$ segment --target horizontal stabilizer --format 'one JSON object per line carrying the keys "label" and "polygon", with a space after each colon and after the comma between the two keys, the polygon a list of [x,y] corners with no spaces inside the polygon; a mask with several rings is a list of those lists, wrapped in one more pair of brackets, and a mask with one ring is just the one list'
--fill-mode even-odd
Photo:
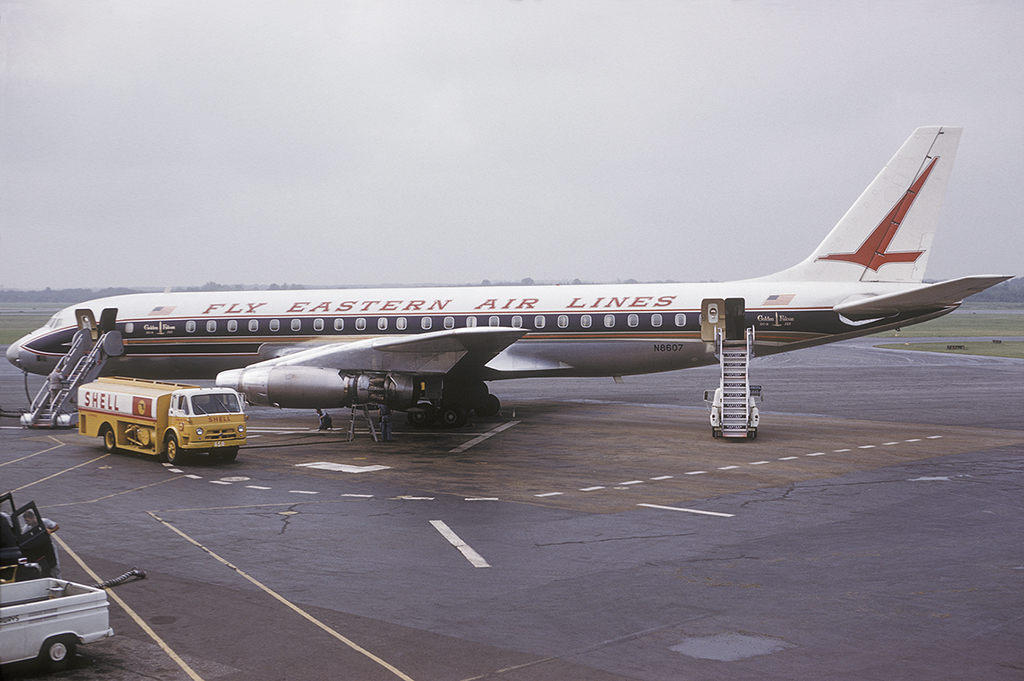
{"label": "horizontal stabilizer", "polygon": [[863,319],[877,317],[918,310],[929,307],[941,308],[958,305],[963,299],[1014,277],[999,275],[976,275],[923,286],[907,291],[847,301],[835,306],[834,311],[850,319]]}

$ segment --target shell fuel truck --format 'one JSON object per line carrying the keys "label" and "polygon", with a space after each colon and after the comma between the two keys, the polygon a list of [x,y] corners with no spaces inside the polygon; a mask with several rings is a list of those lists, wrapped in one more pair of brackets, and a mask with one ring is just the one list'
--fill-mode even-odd
{"label": "shell fuel truck", "polygon": [[82,435],[102,437],[104,449],[110,453],[119,449],[154,455],[162,462],[179,463],[185,454],[205,451],[228,461],[234,460],[240,447],[246,444],[246,418],[243,398],[230,388],[202,388],[198,386],[119,377],[102,377],[79,387],[78,395],[79,431]]}

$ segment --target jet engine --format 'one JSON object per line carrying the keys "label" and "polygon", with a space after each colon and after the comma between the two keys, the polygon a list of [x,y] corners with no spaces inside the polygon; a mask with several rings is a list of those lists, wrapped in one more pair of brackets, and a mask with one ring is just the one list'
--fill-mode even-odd
{"label": "jet engine", "polygon": [[216,384],[220,387],[230,387],[244,394],[250,403],[257,405],[304,409],[347,407],[360,404],[384,404],[395,410],[404,411],[416,405],[421,396],[414,376],[410,374],[390,373],[369,373],[347,374],[334,369],[306,366],[277,365],[264,367],[259,366],[222,372],[217,377]]}

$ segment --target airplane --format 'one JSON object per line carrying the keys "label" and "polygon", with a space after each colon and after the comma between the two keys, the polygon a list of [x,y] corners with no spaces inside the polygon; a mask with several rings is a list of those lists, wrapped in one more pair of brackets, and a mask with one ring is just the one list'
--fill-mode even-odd
{"label": "airplane", "polygon": [[216,385],[240,390],[252,404],[305,409],[381,404],[406,413],[414,425],[462,426],[471,411],[482,417],[497,415],[501,404],[486,385],[495,380],[534,377],[614,377],[676,370],[716,363],[715,346],[702,331],[702,302],[718,299],[742,299],[739,322],[754,329],[756,354],[761,356],[830,343],[931,320],[955,310],[965,298],[1012,277],[1000,275],[979,275],[926,284],[923,278],[962,128],[941,126],[917,128],[815,250],[800,263],[772,275],[720,283],[615,284],[141,293],[96,299],[58,311],[46,325],[8,346],[7,360],[28,373],[47,375],[66,352],[77,329],[75,309],[116,309],[115,328],[122,335],[124,354],[108,360],[104,374],[160,379],[216,379]]}

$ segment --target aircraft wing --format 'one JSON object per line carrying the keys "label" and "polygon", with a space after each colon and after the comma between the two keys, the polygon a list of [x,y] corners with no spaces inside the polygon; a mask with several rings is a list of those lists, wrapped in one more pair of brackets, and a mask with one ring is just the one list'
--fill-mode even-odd
{"label": "aircraft wing", "polygon": [[310,366],[356,372],[399,372],[445,374],[459,364],[470,364],[481,367],[527,333],[527,329],[502,327],[470,327],[391,338],[372,338],[351,342],[333,343],[295,351],[251,366]]}
{"label": "aircraft wing", "polygon": [[835,306],[833,310],[847,318],[855,320],[886,316],[928,307],[942,308],[959,304],[965,298],[1014,277],[998,275],[976,275],[923,286],[907,291],[845,301]]}

